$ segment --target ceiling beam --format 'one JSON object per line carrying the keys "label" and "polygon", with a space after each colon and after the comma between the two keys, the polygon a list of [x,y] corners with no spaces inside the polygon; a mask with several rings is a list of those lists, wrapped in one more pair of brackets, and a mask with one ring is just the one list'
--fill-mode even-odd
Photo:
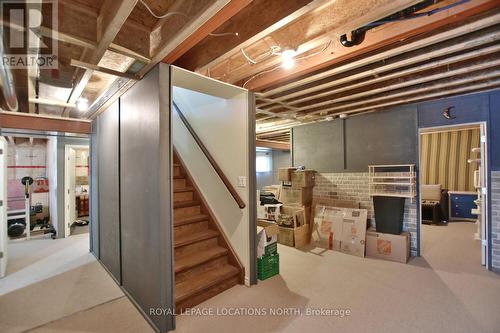
{"label": "ceiling beam", "polygon": [[[453,78],[445,81],[440,79],[438,83],[429,85],[425,85],[391,93],[386,93],[382,96],[374,97],[347,103],[342,103],[339,105],[308,113],[306,114],[319,114],[326,115],[336,111],[342,112],[347,108],[356,107],[368,104],[369,103],[380,102],[396,98],[413,95],[449,87],[462,85],[485,80],[493,80],[500,77],[500,69],[482,72],[472,75],[463,76],[459,78]],[[334,105],[338,103],[330,103],[330,105]]]}
{"label": "ceiling beam", "polygon": [[[453,38],[465,35],[466,34],[489,27],[498,23],[500,19],[500,12],[444,32],[431,36],[378,53],[371,56],[336,67],[326,71],[320,72],[278,87],[259,94],[259,96],[268,97],[308,84],[364,66],[372,64],[378,61],[383,61],[391,57],[404,53],[417,50],[441,42],[445,42]],[[499,37],[494,34],[490,34],[486,37],[493,41]],[[424,61],[426,57],[425,53],[419,57],[419,61]],[[417,61],[410,58],[407,62]],[[449,49],[457,46],[450,45]],[[458,47],[456,51],[461,51]],[[396,70],[398,67],[394,67]],[[316,89],[314,86],[312,89]]]}
{"label": "ceiling beam", "polygon": [[270,73],[260,75],[246,85],[247,88],[254,91],[260,91],[266,88],[310,73],[330,66],[341,61],[370,52],[383,47],[439,28],[454,23],[462,21],[467,18],[489,10],[498,6],[498,0],[475,0],[433,15],[396,23],[387,24],[378,29],[374,29],[367,32],[364,42],[360,45],[349,48],[338,45],[330,52],[324,52],[303,60],[298,61],[294,69],[290,70],[278,69]]}
{"label": "ceiling beam", "polygon": [[70,63],[70,65],[76,67],[90,70],[107,74],[119,77],[128,78],[126,79],[136,80],[140,79],[139,77],[134,74],[131,74],[113,70],[95,65],[72,59]]}
{"label": "ceiling beam", "polygon": [[162,62],[171,64],[178,59],[214,31],[237,14],[252,2],[252,0],[232,0],[224,7],[224,11],[219,15],[215,16],[198,29],[192,34],[184,40],[165,57]]}
{"label": "ceiling beam", "polygon": [[256,139],[256,147],[267,148],[269,148],[279,150],[289,151],[290,149],[290,144],[291,143],[268,140],[260,139]]}
{"label": "ceiling beam", "polygon": [[2,111],[0,114],[0,127],[3,129],[16,129],[42,131],[50,131],[83,134],[91,134],[91,122],[87,120],[79,120],[66,118],[43,116],[33,114],[17,112],[10,112]]}
{"label": "ceiling beam", "polygon": [[[331,45],[331,41],[336,39],[341,35],[359,27],[387,16],[392,13],[397,12],[414,4],[419,1],[408,0],[404,1],[380,0],[359,0],[355,2],[351,0],[336,0],[318,8],[270,35],[245,50],[250,56],[256,60],[256,64],[249,64],[242,53],[236,55],[209,69],[212,77],[234,84],[244,79],[243,86],[247,87],[248,82],[255,79],[255,75],[262,75],[264,71],[273,68],[273,72],[281,67],[281,58],[271,52],[270,44],[284,49],[289,48],[295,49],[297,54],[296,59],[303,57],[311,57],[310,52],[326,53]],[[244,80],[251,76],[251,80]]]}
{"label": "ceiling beam", "polygon": [[[174,57],[174,52],[179,45],[190,36],[198,31],[202,31],[211,32],[206,28],[213,25],[213,21],[219,21],[219,17],[228,18],[228,12],[234,12],[234,8],[230,7],[226,8],[231,0],[217,0],[210,6],[201,13],[190,23],[182,27],[173,38],[164,44],[153,58],[150,63],[143,67],[138,74],[142,77],[150,71],[155,66],[166,58]],[[132,80],[128,80],[117,85],[117,89],[104,94],[101,99],[97,100],[90,109],[88,115],[92,120],[105,110],[136,82]]]}
{"label": "ceiling beam", "polygon": [[[273,100],[281,101],[304,95],[306,96],[286,103],[289,105],[295,105],[326,97],[343,92],[368,86],[385,81],[437,68],[472,59],[500,52],[500,45],[494,45],[486,47],[435,61],[425,63],[421,65],[407,68],[408,64],[406,59],[396,62],[400,68],[406,68],[399,71],[393,71],[388,74],[382,75],[381,74],[388,71],[392,68],[398,68],[393,66],[393,64],[378,66],[372,69],[355,74],[350,75],[324,84],[318,84],[313,88],[321,87],[321,90],[328,89],[327,91],[316,93],[303,89],[304,93],[285,95],[279,97]],[[271,103],[266,102],[258,105],[259,110],[263,108],[269,111],[278,108],[274,106],[267,108],[265,107]],[[345,84],[354,81],[359,81],[353,84],[345,85]]]}
{"label": "ceiling beam", "polygon": [[[102,6],[97,22],[98,43],[96,49],[83,59],[83,61],[91,64],[97,65],[113,41],[134,8],[138,0],[123,0],[119,1],[113,0],[106,0]],[[75,103],[80,97],[91,77],[94,71],[88,68],[83,74],[76,85],[74,86],[68,101],[70,103]],[[67,114],[67,109],[63,114]]]}
{"label": "ceiling beam", "polygon": [[207,71],[208,69],[238,53],[243,49],[248,47],[262,39],[266,36],[276,31],[299,18],[307,13],[320,7],[328,3],[331,0],[315,0],[280,20],[261,32],[246,40],[229,51],[213,60],[207,64],[196,69],[197,72],[207,75]]}
{"label": "ceiling beam", "polygon": [[39,104],[43,105],[56,106],[71,108],[75,108],[76,104],[69,103],[62,101],[50,99],[40,98],[29,98],[29,103],[32,105]]}

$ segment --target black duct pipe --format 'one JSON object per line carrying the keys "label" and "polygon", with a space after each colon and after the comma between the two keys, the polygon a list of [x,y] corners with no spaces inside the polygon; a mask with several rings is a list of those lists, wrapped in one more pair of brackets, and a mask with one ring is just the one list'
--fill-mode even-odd
{"label": "black duct pipe", "polygon": [[351,40],[348,40],[346,34],[340,36],[340,40],[341,44],[345,47],[350,47],[361,44],[364,40],[366,31],[364,31],[360,29],[351,32]]}
{"label": "black duct pipe", "polygon": [[350,47],[361,44],[364,40],[366,31],[378,26],[389,23],[422,17],[425,16],[429,16],[462,4],[469,2],[471,0],[460,0],[452,4],[447,5],[443,7],[424,12],[416,13],[430,6],[440,2],[441,0],[426,0],[379,20],[368,24],[351,32],[351,40],[349,41],[346,34],[340,36],[340,41],[343,46]]}

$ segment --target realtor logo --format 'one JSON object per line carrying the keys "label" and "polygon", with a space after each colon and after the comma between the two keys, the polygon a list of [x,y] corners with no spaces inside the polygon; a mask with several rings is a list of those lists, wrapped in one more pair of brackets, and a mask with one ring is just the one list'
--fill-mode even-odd
{"label": "realtor logo", "polygon": [[2,24],[0,27],[3,40],[3,48],[0,44],[0,51],[2,64],[7,68],[16,69],[26,69],[30,68],[49,69],[58,69],[58,42],[56,37],[58,26],[58,11],[57,0],[2,0],[0,7],[0,16],[2,20]]}

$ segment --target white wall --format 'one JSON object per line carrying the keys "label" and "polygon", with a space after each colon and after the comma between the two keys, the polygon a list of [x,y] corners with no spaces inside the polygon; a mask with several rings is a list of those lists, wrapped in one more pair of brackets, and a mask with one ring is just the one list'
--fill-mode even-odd
{"label": "white wall", "polygon": [[57,173],[58,173],[57,166],[57,137],[49,137],[47,143],[47,170],[46,170],[49,183],[49,213],[51,221],[57,232],[58,230],[58,209],[57,204],[58,200],[57,195],[58,178]]}
{"label": "white wall", "polygon": [[[173,113],[173,144],[201,191],[245,268],[245,282],[249,284],[250,256],[249,209],[249,187],[238,187],[238,177],[243,176],[249,179],[249,151],[248,96],[247,91],[205,78],[201,79],[195,74],[189,73],[173,68],[173,99],[228,178],[246,204],[245,209],[240,209],[196,143],[179,118],[174,109]],[[186,87],[185,82],[195,82],[193,89],[218,94],[225,98],[212,96],[198,91],[188,90],[177,86],[178,82]],[[186,80],[186,75],[193,75],[193,80]],[[199,80],[204,80],[203,84],[197,84]]]}

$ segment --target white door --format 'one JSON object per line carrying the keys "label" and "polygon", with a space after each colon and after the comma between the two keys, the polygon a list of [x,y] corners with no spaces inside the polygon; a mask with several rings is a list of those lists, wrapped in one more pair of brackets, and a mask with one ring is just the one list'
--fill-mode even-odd
{"label": "white door", "polygon": [[480,218],[481,248],[481,261],[482,265],[487,265],[488,258],[487,239],[488,231],[486,222],[488,217],[487,200],[487,186],[488,182],[487,175],[488,177],[487,168],[487,150],[486,133],[485,126],[483,123],[480,127],[480,138],[481,146],[480,144],[481,152],[480,174],[481,192],[481,205],[480,210],[481,214]]}
{"label": "white door", "polygon": [[7,226],[7,144],[6,140],[2,137],[0,137],[0,278],[5,276],[8,254],[7,249],[8,245]]}
{"label": "white door", "polygon": [[64,232],[66,238],[70,235],[70,226],[76,219],[75,186],[75,181],[76,153],[75,149],[66,146],[65,153],[65,217],[65,221]]}

